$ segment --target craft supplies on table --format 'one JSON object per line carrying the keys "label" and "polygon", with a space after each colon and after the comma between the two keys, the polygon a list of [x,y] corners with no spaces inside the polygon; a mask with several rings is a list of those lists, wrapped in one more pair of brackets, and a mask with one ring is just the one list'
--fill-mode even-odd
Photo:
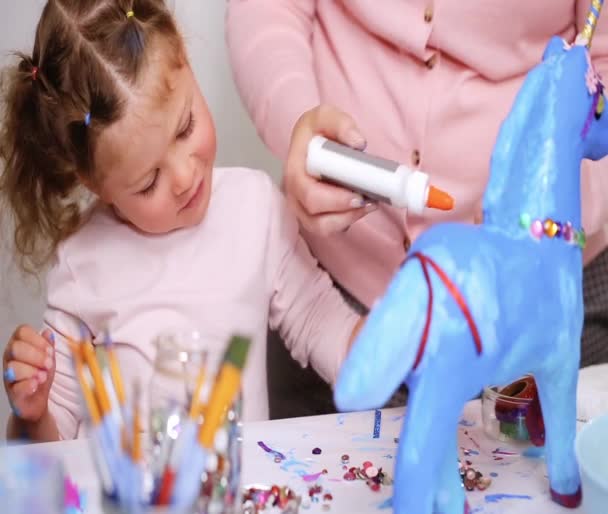
{"label": "craft supplies on table", "polygon": [[[374,411],[299,418],[243,424],[242,485],[290,487],[294,495],[301,496],[302,504],[299,510],[301,514],[315,513],[390,514],[393,485],[382,485],[376,492],[362,479],[344,480],[345,467],[361,467],[367,461],[392,477],[396,449],[405,409],[382,409],[379,437],[374,438],[377,417]],[[565,510],[550,500],[543,451],[535,448],[523,452],[514,446],[492,440],[484,433],[480,401],[472,401],[466,405],[458,426],[459,457],[465,466],[470,466],[492,480],[487,490],[466,491],[473,514],[562,514]],[[85,439],[35,445],[36,451],[62,456],[66,472],[88,496],[86,514],[106,514],[101,508],[98,478]],[[0,449],[0,461],[6,458],[10,448]],[[581,508],[567,511],[572,514],[583,514]],[[312,453],[315,448],[320,448],[321,454]],[[321,493],[313,488],[321,486]],[[261,441],[269,451],[260,446]]]}
{"label": "craft supplies on table", "polygon": [[[91,453],[100,485],[103,507],[106,512],[130,514],[189,514],[231,512],[234,505],[240,505],[240,379],[250,345],[248,338],[237,336],[231,338],[225,351],[217,352],[207,347],[200,334],[194,331],[174,331],[162,334],[156,340],[157,352],[150,384],[132,384],[132,396],[126,395],[110,340],[107,336],[103,347],[95,347],[85,334],[79,343],[70,341],[75,371],[87,406]],[[142,411],[142,399],[144,395],[148,406],[146,420]],[[151,439],[147,439],[141,434],[147,428]]]}

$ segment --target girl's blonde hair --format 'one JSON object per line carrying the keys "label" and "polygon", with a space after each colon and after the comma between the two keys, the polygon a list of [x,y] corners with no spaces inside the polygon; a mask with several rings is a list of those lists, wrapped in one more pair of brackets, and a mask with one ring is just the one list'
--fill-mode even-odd
{"label": "girl's blonde hair", "polygon": [[14,225],[14,243],[20,267],[27,272],[35,272],[47,264],[55,252],[58,244],[74,232],[80,224],[81,212],[75,192],[81,179],[93,181],[95,174],[93,158],[99,133],[124,116],[126,100],[142,73],[153,43],[162,38],[163,48],[180,61],[183,56],[183,43],[171,14],[162,0],[48,0],[38,23],[32,55],[17,54],[18,63],[3,72],[2,124],[0,135],[0,199],[4,205],[2,219],[11,218]]}

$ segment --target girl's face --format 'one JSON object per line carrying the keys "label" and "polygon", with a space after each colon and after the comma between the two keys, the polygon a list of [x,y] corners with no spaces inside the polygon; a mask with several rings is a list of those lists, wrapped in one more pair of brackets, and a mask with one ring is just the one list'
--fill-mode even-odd
{"label": "girl's face", "polygon": [[167,64],[165,59],[150,60],[141,84],[129,98],[123,118],[100,133],[95,155],[97,184],[91,187],[105,203],[110,204],[120,218],[144,232],[158,234],[198,224],[204,218],[210,199],[213,165],[216,152],[216,139],[213,121],[190,66],[186,63],[178,67]]}

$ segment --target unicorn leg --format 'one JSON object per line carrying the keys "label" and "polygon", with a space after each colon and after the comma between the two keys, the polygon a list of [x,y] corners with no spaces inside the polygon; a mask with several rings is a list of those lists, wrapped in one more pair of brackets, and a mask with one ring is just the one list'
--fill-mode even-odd
{"label": "unicorn leg", "polygon": [[457,450],[458,444],[457,439],[457,421],[455,418],[453,428],[453,436],[448,437],[449,443],[446,449],[440,477],[439,485],[435,499],[435,514],[460,514],[467,513],[467,507],[466,500],[458,468],[457,460],[458,454]]}
{"label": "unicorn leg", "polygon": [[[410,400],[406,413],[396,462],[394,503],[394,514],[432,514],[437,481],[443,473],[446,450],[450,453],[454,473],[457,473],[456,456],[454,449],[455,433],[457,429],[457,421],[462,405],[444,390],[440,391],[432,383],[433,379],[427,375],[418,388],[415,383],[410,390]],[[459,494],[456,501],[461,505],[458,514],[463,513],[463,497]],[[450,491],[455,491],[456,485],[453,475],[448,486]]]}
{"label": "unicorn leg", "polygon": [[343,365],[335,388],[334,399],[339,410],[356,410],[373,408],[383,405],[409,374],[415,359],[426,318],[425,314],[429,299],[429,288],[422,271],[420,263],[416,261],[408,261],[397,274],[391,283],[385,295],[373,308]]}
{"label": "unicorn leg", "polygon": [[574,441],[576,433],[576,390],[578,375],[577,359],[564,359],[559,370],[551,369],[535,374],[545,427],[545,437],[546,459],[552,499],[560,505],[571,508],[577,507],[581,501],[580,479],[574,449]]}

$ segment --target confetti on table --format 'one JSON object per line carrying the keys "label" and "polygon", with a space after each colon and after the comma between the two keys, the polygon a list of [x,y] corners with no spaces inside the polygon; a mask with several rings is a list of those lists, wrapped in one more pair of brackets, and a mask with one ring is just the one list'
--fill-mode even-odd
{"label": "confetti on table", "polygon": [[286,459],[285,455],[280,452],[277,451],[272,449],[266,445],[263,441],[258,441],[257,445],[265,451],[265,452],[273,454],[275,457],[275,462],[276,460],[277,459],[284,460]]}

